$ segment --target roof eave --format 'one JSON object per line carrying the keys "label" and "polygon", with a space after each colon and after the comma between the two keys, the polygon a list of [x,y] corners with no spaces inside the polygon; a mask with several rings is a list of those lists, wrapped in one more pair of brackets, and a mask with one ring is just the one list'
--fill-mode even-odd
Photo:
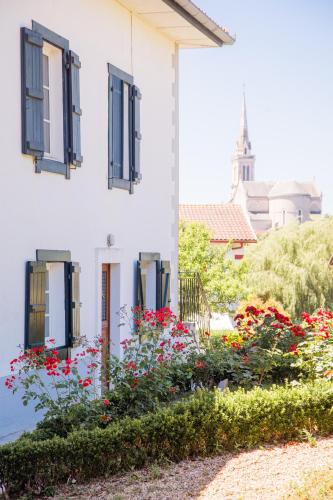
{"label": "roof eave", "polygon": [[[193,4],[191,0],[182,0],[182,5],[180,5],[179,0],[162,0],[166,4],[190,23],[194,26],[218,46],[227,45],[232,45],[236,40],[226,31],[209,17],[195,5]],[[195,16],[190,12],[189,8],[195,11]]]}

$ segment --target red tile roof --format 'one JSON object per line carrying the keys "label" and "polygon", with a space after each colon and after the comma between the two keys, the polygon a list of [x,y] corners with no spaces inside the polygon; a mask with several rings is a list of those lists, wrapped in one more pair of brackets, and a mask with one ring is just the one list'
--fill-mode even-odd
{"label": "red tile roof", "polygon": [[179,208],[179,217],[182,222],[198,222],[206,225],[212,233],[212,240],[224,242],[233,241],[248,243],[256,242],[257,239],[250,223],[241,206],[231,203],[224,204],[181,204]]}

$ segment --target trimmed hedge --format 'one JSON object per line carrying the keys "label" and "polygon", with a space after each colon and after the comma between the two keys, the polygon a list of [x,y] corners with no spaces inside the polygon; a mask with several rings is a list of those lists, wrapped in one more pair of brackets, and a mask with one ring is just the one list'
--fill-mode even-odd
{"label": "trimmed hedge", "polygon": [[303,429],[320,434],[333,433],[333,384],[326,382],[319,382],[294,388],[288,387],[274,387],[268,390],[258,388],[248,392],[241,390],[224,394],[217,391],[201,391],[187,400],[138,419],[126,419],[112,424],[105,429],[72,432],[67,438],[55,438],[38,442],[25,439],[0,447],[0,484],[12,498],[26,492],[34,495],[51,492],[54,486],[71,478],[81,481],[112,474],[132,468],[139,468],[152,461],[162,459],[176,461],[195,456],[202,456],[243,447],[249,448],[259,444],[297,438]]}

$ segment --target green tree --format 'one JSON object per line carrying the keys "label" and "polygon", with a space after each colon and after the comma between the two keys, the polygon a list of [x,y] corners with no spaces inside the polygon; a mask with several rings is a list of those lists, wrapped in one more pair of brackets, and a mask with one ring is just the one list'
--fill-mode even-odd
{"label": "green tree", "polygon": [[244,276],[246,272],[246,267],[244,263],[237,263],[227,254],[230,250],[230,245],[216,245],[210,243],[211,237],[210,232],[204,225],[196,223],[185,224],[181,222],[179,230],[179,270],[182,272],[197,272],[200,277],[208,299],[210,306],[213,311],[221,312],[230,310],[233,304],[246,296],[246,290],[244,284]]}
{"label": "green tree", "polygon": [[294,223],[276,231],[272,231],[261,238],[258,243],[249,250],[246,255],[246,260],[249,271],[247,277],[251,291],[265,301],[271,299],[278,300],[295,319],[304,311],[311,313],[319,307],[333,309],[333,272],[328,263],[333,251],[333,217],[325,217],[302,224]]}

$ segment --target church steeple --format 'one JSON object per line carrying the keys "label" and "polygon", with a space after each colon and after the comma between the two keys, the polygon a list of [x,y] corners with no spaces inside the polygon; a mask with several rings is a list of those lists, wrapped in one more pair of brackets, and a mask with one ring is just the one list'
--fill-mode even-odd
{"label": "church steeple", "polygon": [[235,189],[240,182],[249,181],[255,181],[255,157],[252,152],[252,147],[249,138],[247,118],[247,114],[245,94],[243,90],[243,97],[240,124],[240,128],[239,137],[236,143],[236,148],[233,160],[233,177],[232,190],[234,194]]}
{"label": "church steeple", "polygon": [[248,154],[251,150],[251,143],[249,140],[248,134],[247,113],[246,107],[245,90],[243,93],[243,99],[241,115],[240,124],[240,131],[239,138],[237,142],[237,153],[240,154]]}

